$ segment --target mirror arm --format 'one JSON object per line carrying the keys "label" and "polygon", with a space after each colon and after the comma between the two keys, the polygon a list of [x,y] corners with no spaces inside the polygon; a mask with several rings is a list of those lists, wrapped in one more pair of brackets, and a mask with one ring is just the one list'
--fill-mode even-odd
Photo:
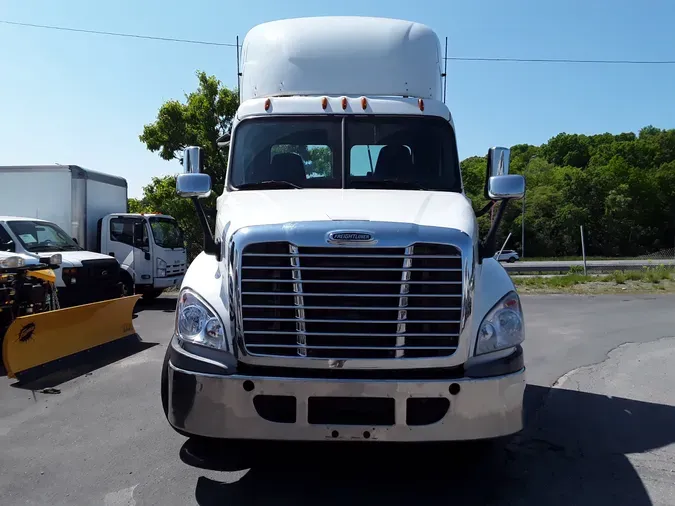
{"label": "mirror arm", "polygon": [[215,240],[212,232],[207,220],[206,214],[198,197],[191,197],[192,200],[203,231],[203,249],[206,254],[216,256],[217,261],[221,261],[221,250],[219,242]]}
{"label": "mirror arm", "polygon": [[510,199],[504,199],[501,203],[497,211],[495,218],[485,239],[481,245],[479,257],[479,263],[482,263],[482,259],[494,256],[496,249],[496,234],[503,217],[503,215]]}
{"label": "mirror arm", "polygon": [[485,206],[480,210],[475,213],[477,218],[478,218],[486,214],[495,204],[495,203],[491,201]]}

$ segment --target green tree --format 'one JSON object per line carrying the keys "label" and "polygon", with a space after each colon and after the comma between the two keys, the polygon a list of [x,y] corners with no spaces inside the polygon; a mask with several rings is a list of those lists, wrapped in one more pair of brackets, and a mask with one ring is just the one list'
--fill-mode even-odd
{"label": "green tree", "polygon": [[239,104],[237,91],[228,89],[214,76],[210,76],[199,70],[196,74],[198,81],[198,87],[196,91],[185,95],[185,101],[169,100],[160,107],[155,122],[144,126],[143,131],[139,138],[151,152],[157,152],[164,160],[177,160],[182,164],[182,152],[185,147],[192,145],[203,147],[205,154],[205,173],[209,174],[212,181],[213,193],[211,199],[205,199],[204,205],[207,212],[213,219],[215,215],[215,197],[223,192],[227,166],[228,149],[217,146],[217,139],[228,131]]}
{"label": "green tree", "polygon": [[[213,225],[215,221],[215,198],[223,192],[227,166],[228,149],[218,147],[217,139],[228,131],[238,106],[238,91],[225,88],[218,79],[198,70],[196,74],[198,82],[197,90],[185,95],[185,101],[169,100],[160,107],[155,121],[144,126],[143,131],[139,138],[150,151],[158,153],[160,157],[166,160],[177,160],[177,173],[182,163],[182,152],[185,147],[192,145],[203,147],[205,154],[205,165],[204,172],[210,175],[213,189],[212,195],[207,199],[202,199],[202,204]],[[176,180],[175,176],[166,176],[161,178],[153,178],[151,184],[145,187],[143,197],[140,201],[130,200],[129,205],[131,209],[160,212],[172,215],[176,219],[185,233],[191,260],[202,248],[202,231],[192,203],[189,199],[179,198],[175,191]]]}

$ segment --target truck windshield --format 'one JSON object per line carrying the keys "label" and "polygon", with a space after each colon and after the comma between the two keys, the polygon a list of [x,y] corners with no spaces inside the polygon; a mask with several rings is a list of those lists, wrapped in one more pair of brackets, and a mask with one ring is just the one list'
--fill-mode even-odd
{"label": "truck windshield", "polygon": [[233,140],[232,164],[229,173],[229,186],[237,190],[300,188],[347,188],[408,189],[461,192],[461,180],[454,132],[450,124],[441,118],[433,117],[372,116],[324,117],[298,117],[260,118],[245,120],[237,127]]}
{"label": "truck windshield", "polygon": [[154,239],[156,245],[163,248],[168,248],[172,249],[185,247],[183,233],[175,220],[167,218],[151,217],[149,219],[150,225]]}
{"label": "truck windshield", "polygon": [[55,224],[41,221],[18,220],[16,221],[8,221],[7,224],[11,230],[18,238],[21,243],[26,250],[32,252],[65,251],[78,251],[82,249],[68,234]]}

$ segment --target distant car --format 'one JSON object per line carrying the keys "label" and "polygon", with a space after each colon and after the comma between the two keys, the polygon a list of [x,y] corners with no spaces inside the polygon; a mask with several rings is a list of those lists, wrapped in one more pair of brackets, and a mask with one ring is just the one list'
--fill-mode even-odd
{"label": "distant car", "polygon": [[505,261],[509,263],[513,263],[519,260],[519,256],[516,251],[512,250],[503,250],[500,255],[498,251],[494,256],[494,258],[501,262]]}

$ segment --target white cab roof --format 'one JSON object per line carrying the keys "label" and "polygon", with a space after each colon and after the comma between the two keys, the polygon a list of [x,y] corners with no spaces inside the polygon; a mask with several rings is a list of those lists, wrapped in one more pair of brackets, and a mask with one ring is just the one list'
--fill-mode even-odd
{"label": "white cab roof", "polygon": [[28,217],[14,216],[0,216],[0,221],[2,222],[13,221],[26,221],[43,222],[47,222],[49,221],[37,218]]}
{"label": "white cab roof", "polygon": [[301,95],[354,96],[405,96],[442,100],[442,78],[443,60],[440,42],[436,34],[427,25],[398,19],[349,16],[325,16],[279,20],[257,25],[247,33],[242,46],[242,76],[241,81],[242,101],[258,97]]}

